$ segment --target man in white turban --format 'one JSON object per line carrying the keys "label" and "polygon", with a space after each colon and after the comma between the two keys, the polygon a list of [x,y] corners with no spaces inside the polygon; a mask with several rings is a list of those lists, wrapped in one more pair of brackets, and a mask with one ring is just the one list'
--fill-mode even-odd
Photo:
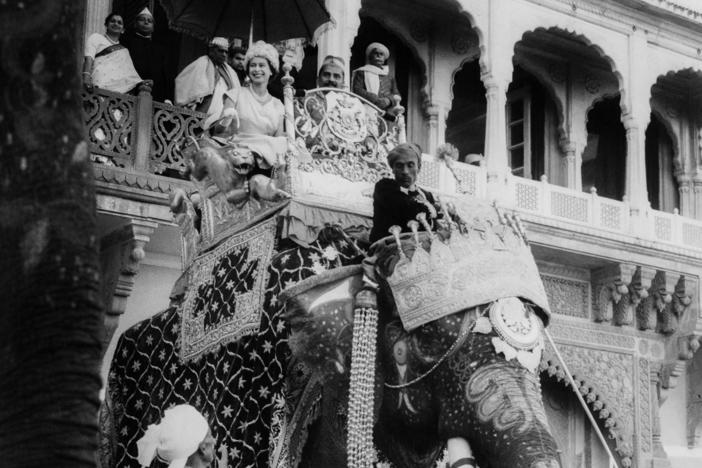
{"label": "man in white turban", "polygon": [[229,41],[222,37],[215,37],[210,41],[208,54],[200,57],[184,68],[176,78],[175,85],[175,104],[193,108],[198,111],[207,113],[206,129],[210,123],[221,115],[223,108],[223,97],[226,92],[235,90],[241,86],[236,73],[227,62],[227,58],[229,50]]}
{"label": "man in white turban", "polygon": [[373,42],[366,49],[366,64],[353,72],[352,77],[352,91],[371,102],[381,109],[385,111],[387,116],[394,117],[400,108],[396,106],[396,99],[399,99],[399,92],[394,77],[390,75],[387,61],[390,55],[388,48],[381,43]]}
{"label": "man in white turban", "polygon": [[138,461],[142,467],[150,467],[154,459],[157,458],[168,464],[168,468],[206,468],[210,466],[215,457],[214,442],[206,419],[193,407],[187,404],[181,404],[166,410],[160,423],[149,426],[144,435],[137,443],[138,451]]}
{"label": "man in white turban", "polygon": [[343,88],[345,84],[345,63],[343,59],[336,56],[329,55],[324,58],[317,77],[317,86],[320,87]]}

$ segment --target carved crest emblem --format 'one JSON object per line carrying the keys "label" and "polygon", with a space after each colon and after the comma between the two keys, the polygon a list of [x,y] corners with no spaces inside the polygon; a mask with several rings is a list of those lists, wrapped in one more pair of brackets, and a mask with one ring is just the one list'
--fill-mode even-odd
{"label": "carved crest emblem", "polygon": [[366,110],[361,101],[347,94],[334,92],[330,92],[326,94],[327,110],[327,124],[331,132],[338,137],[348,142],[355,143],[361,142],[368,136]]}

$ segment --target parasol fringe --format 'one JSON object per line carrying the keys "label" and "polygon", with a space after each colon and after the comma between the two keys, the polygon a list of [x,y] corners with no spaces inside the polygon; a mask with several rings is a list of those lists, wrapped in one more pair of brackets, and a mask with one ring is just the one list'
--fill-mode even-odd
{"label": "parasol fringe", "polygon": [[197,29],[190,28],[183,26],[174,24],[173,22],[169,21],[169,29],[170,29],[179,33],[183,33],[201,40],[207,42],[212,38],[207,34],[203,33],[201,30]]}
{"label": "parasol fringe", "polygon": [[337,25],[336,21],[330,16],[329,21],[321,25],[315,30],[313,34],[310,42],[312,46],[317,46],[317,44],[322,35],[331,30],[336,29]]}

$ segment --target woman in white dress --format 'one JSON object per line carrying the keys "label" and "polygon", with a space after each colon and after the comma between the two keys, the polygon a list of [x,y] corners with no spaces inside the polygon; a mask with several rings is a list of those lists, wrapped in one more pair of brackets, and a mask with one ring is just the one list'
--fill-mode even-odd
{"label": "woman in white dress", "polygon": [[250,149],[257,157],[259,167],[265,169],[282,164],[287,145],[287,140],[284,135],[284,109],[283,102],[268,93],[268,83],[272,76],[276,74],[279,68],[279,57],[275,47],[260,40],[247,49],[245,61],[245,68],[250,81],[249,86],[225,92],[223,113],[214,125],[211,132],[219,137],[227,137],[227,143]]}
{"label": "woman in white dress", "polygon": [[82,75],[84,86],[90,91],[95,87],[126,94],[142,81],[135,68],[127,49],[119,43],[119,39],[124,30],[124,23],[120,14],[112,13],[105,20],[106,34],[94,33],[87,38],[85,49],[85,58]]}

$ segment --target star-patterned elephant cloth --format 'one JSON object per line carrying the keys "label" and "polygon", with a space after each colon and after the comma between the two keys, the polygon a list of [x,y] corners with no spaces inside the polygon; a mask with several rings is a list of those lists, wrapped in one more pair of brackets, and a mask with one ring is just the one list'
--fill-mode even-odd
{"label": "star-patterned elephant cloth", "polygon": [[[356,246],[337,230],[328,228],[321,231],[317,239],[306,248],[288,241],[280,241],[266,270],[267,277],[260,314],[260,325],[256,331],[231,342],[214,344],[194,360],[182,360],[180,351],[182,332],[183,294],[173,300],[169,308],[130,328],[120,337],[110,369],[105,401],[101,413],[101,462],[103,467],[138,468],[136,443],[149,425],[158,422],[167,408],[180,403],[188,403],[196,407],[207,418],[216,441],[218,457],[213,467],[268,467],[270,438],[281,430],[284,401],[283,377],[289,356],[287,323],[281,317],[284,306],[277,298],[281,290],[305,278],[341,266],[360,262],[359,252]],[[251,257],[246,247],[232,250],[229,256],[211,267],[214,278],[224,264],[228,269],[212,287],[202,288],[228,301],[234,301],[247,291],[237,290],[235,295],[226,292],[229,276],[236,276],[238,288],[256,283],[246,276],[258,270],[252,266],[260,259]],[[209,323],[218,319],[217,310],[207,309],[202,318]],[[232,308],[222,307],[222,311],[231,312]]]}

